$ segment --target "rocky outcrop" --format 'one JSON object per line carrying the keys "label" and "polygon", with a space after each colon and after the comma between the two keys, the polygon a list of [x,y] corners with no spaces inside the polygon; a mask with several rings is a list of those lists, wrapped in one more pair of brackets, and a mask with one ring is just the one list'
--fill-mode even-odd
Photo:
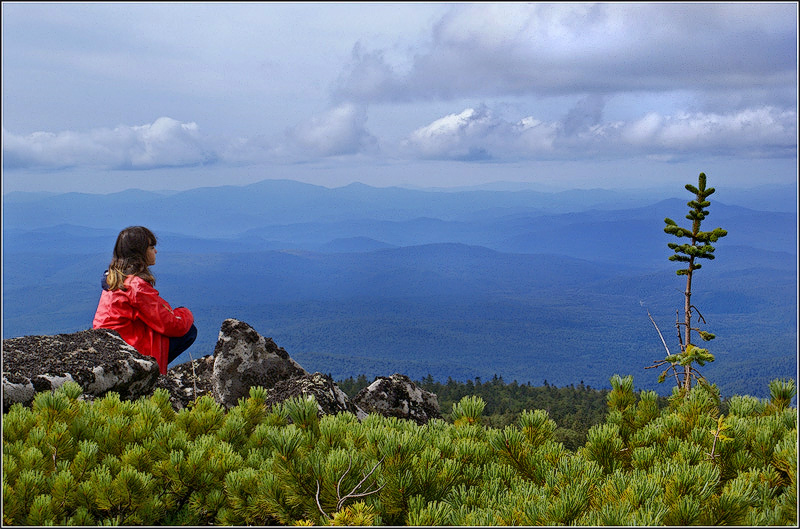
{"label": "rocky outcrop", "polygon": [[199,359],[195,359],[167,370],[166,375],[160,375],[155,387],[166,389],[169,393],[172,406],[176,411],[187,407],[195,399],[207,394],[212,394],[211,379],[214,363],[214,355],[208,355]]}
{"label": "rocky outcrop", "polygon": [[282,402],[290,398],[310,395],[314,396],[318,406],[319,413],[323,415],[332,415],[343,412],[349,412],[355,414],[360,419],[366,418],[367,414],[351,402],[347,395],[339,388],[329,376],[318,372],[310,375],[304,375],[279,382],[269,390],[266,402],[268,406]]}
{"label": "rocky outcrop", "polygon": [[353,400],[356,406],[368,413],[376,413],[382,415],[412,420],[418,424],[422,425],[435,418],[442,418],[436,395],[418,387],[406,375],[395,374],[390,377],[377,377],[373,383],[359,392]]}
{"label": "rocky outcrop", "polygon": [[157,363],[153,358],[141,355],[114,331],[96,329],[51,336],[28,336],[3,340],[3,407],[5,413],[16,401],[29,406],[37,392],[53,390],[68,381],[74,381],[83,388],[85,399],[94,399],[114,390],[122,399],[131,400],[151,395],[156,388],[168,390],[173,408],[177,411],[188,407],[197,398],[209,394],[221,405],[228,409],[236,405],[242,397],[248,397],[251,387],[260,386],[267,389],[267,406],[273,405],[294,397],[312,395],[316,399],[320,415],[349,412],[362,419],[369,413],[408,419],[423,424],[434,418],[441,418],[436,396],[419,388],[406,376],[397,374],[387,377],[379,377],[352,400],[334,383],[330,376],[319,373],[309,374],[270,338],[265,338],[245,322],[229,318],[222,323],[214,353],[169,369],[166,375],[160,375]]}
{"label": "rocky outcrop", "polygon": [[154,359],[140,354],[114,331],[98,329],[92,329],[70,334],[27,336],[3,340],[3,412],[7,411],[13,403],[30,404],[37,392],[54,390],[69,380],[82,386],[85,398],[92,399],[112,391],[118,393],[122,399],[134,399],[151,394],[159,377],[158,364]]}
{"label": "rocky outcrop", "polygon": [[299,364],[292,359],[284,349],[277,346],[271,338],[264,338],[249,325],[241,321],[227,318],[222,324],[214,354],[214,364],[211,379],[211,388],[215,399],[227,409],[237,405],[239,399],[248,396],[250,387],[259,386],[269,389],[281,381],[309,374]]}

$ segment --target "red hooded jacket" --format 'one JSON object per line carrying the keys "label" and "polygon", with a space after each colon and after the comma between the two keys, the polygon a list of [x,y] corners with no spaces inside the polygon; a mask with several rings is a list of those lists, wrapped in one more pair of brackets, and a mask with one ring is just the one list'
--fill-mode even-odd
{"label": "red hooded jacket", "polygon": [[93,322],[93,328],[111,329],[117,331],[124,340],[142,354],[153,357],[157,360],[161,374],[166,374],[169,349],[169,337],[181,337],[188,332],[193,323],[193,315],[190,310],[184,307],[172,308],[147,281],[133,275],[126,277],[124,283],[126,290],[103,290]]}

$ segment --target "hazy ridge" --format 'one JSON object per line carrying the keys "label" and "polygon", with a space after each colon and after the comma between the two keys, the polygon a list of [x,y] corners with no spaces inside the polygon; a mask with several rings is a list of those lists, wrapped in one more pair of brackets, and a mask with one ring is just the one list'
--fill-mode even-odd
{"label": "hazy ridge", "polygon": [[[222,318],[239,317],[287,349],[305,367],[342,378],[363,373],[372,376],[402,372],[418,380],[430,373],[437,379],[503,376],[504,380],[562,385],[581,382],[605,388],[612,373],[633,374],[638,387],[667,390],[645,366],[665,353],[643,307],[651,310],[670,344],[682,285],[667,257],[669,237],[662,232],[664,216],[682,222],[687,209],[679,188],[672,197],[599,190],[552,193],[530,190],[417,190],[354,185],[333,189],[272,179],[245,187],[226,186],[171,193],[132,191],[113,194],[5,195],[3,207],[3,337],[70,332],[90,327],[99,292],[99,281],[118,230],[129,224],[146,224],[159,235],[158,287],[165,299],[193,309],[201,332],[192,355],[211,354]],[[709,345],[718,360],[703,371],[727,393],[759,393],[774,378],[796,375],[797,216],[782,188],[763,188],[749,192],[728,190],[728,197],[751,197],[754,204],[772,204],[769,212],[713,199],[707,224],[726,228],[730,234],[717,244],[717,258],[698,272],[694,300],[718,338]]]}

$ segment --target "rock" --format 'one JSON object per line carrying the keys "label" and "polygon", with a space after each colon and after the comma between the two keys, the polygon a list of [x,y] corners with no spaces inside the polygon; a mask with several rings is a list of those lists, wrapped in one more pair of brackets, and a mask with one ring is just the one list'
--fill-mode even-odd
{"label": "rock", "polygon": [[310,395],[314,396],[318,405],[319,413],[323,415],[332,415],[343,412],[349,412],[355,414],[361,421],[367,414],[351,402],[348,397],[334,382],[331,377],[318,372],[310,375],[308,374],[277,382],[268,392],[266,403],[268,407],[294,397]]}
{"label": "rock", "polygon": [[82,387],[85,398],[92,399],[112,391],[118,393],[122,399],[134,399],[151,394],[159,375],[159,368],[155,359],[141,354],[121,338],[117,332],[103,329],[92,329],[70,334],[27,336],[3,340],[3,412],[7,411],[16,401],[29,406],[37,392],[54,390],[68,381],[74,381]]}
{"label": "rock", "polygon": [[418,388],[407,376],[396,374],[391,377],[379,377],[352,400],[335,384],[331,377],[320,373],[309,374],[270,338],[265,338],[246,323],[233,319],[223,321],[214,353],[169,369],[166,375],[160,375],[156,359],[140,354],[114,331],[98,329],[48,336],[27,336],[3,340],[3,408],[4,414],[16,401],[29,406],[38,391],[52,391],[67,381],[74,381],[83,388],[83,399],[92,400],[111,391],[117,392],[121,399],[130,400],[150,396],[157,387],[168,390],[173,408],[177,411],[185,408],[198,397],[209,394],[226,409],[236,406],[242,397],[248,397],[250,388],[260,386],[267,389],[267,406],[301,395],[313,395],[317,401],[320,414],[353,413],[361,420],[371,413],[408,419],[423,425],[433,418],[441,418],[436,395]]}
{"label": "rock", "polygon": [[155,387],[166,389],[170,394],[170,400],[175,411],[188,407],[189,403],[206,394],[212,394],[211,379],[214,363],[214,355],[209,355],[181,364],[169,369],[165,375],[160,375]]}
{"label": "rock", "polygon": [[270,390],[279,381],[309,374],[298,363],[291,359],[285,350],[277,346],[271,338],[264,338],[249,325],[241,321],[227,318],[222,324],[214,354],[214,364],[211,379],[211,388],[215,400],[227,409],[237,405],[240,398],[249,396],[249,387],[260,386]]}
{"label": "rock", "polygon": [[377,377],[373,383],[359,392],[353,400],[354,404],[367,413],[376,413],[381,415],[412,420],[421,425],[436,417],[442,419],[437,396],[416,386],[406,375],[395,374],[390,377]]}
{"label": "rock", "polygon": [[277,346],[272,339],[263,337],[245,322],[229,319],[223,322],[214,355],[180,365],[168,370],[167,375],[160,377],[157,386],[169,390],[174,410],[185,408],[197,396],[211,394],[219,404],[228,409],[238,404],[240,398],[249,396],[250,387],[261,386],[268,390],[266,405],[270,407],[289,398],[305,395],[314,395],[321,414],[333,414],[350,411],[360,418],[367,417],[329,377],[320,373],[309,374],[291,358],[285,350]]}

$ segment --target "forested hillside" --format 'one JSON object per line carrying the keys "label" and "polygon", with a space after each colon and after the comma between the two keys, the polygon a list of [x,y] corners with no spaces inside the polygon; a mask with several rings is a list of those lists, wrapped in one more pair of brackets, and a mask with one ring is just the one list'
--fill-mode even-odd
{"label": "forested hillside", "polygon": [[[662,218],[684,215],[685,198],[595,190],[554,193],[527,191],[377,189],[361,185],[330,189],[293,182],[267,181],[253,186],[209,188],[177,193],[124,192],[112,195],[47,195],[3,197],[3,337],[73,332],[90,327],[99,296],[100,280],[118,230],[129,224],[146,224],[158,234],[157,288],[172,305],[192,308],[200,332],[196,344],[175,363],[213,353],[222,320],[237,317],[276,341],[308,370],[330,373],[337,379],[403,373],[419,381],[430,374],[437,382],[490,379],[495,375],[524,384],[585,385],[608,389],[608,378],[616,372],[634,373],[640,388],[669,393],[645,368],[665,353],[647,314],[648,309],[674,348],[675,310],[682,306],[681,281],[669,263]],[[717,259],[705,268],[694,289],[695,303],[716,334],[715,359],[703,372],[718,383],[723,395],[748,394],[764,397],[768,381],[797,373],[797,216],[783,189],[756,189],[748,196],[763,210],[715,201],[710,219],[730,232],[717,248]],[[720,199],[738,197],[734,190],[719,190]]]}

